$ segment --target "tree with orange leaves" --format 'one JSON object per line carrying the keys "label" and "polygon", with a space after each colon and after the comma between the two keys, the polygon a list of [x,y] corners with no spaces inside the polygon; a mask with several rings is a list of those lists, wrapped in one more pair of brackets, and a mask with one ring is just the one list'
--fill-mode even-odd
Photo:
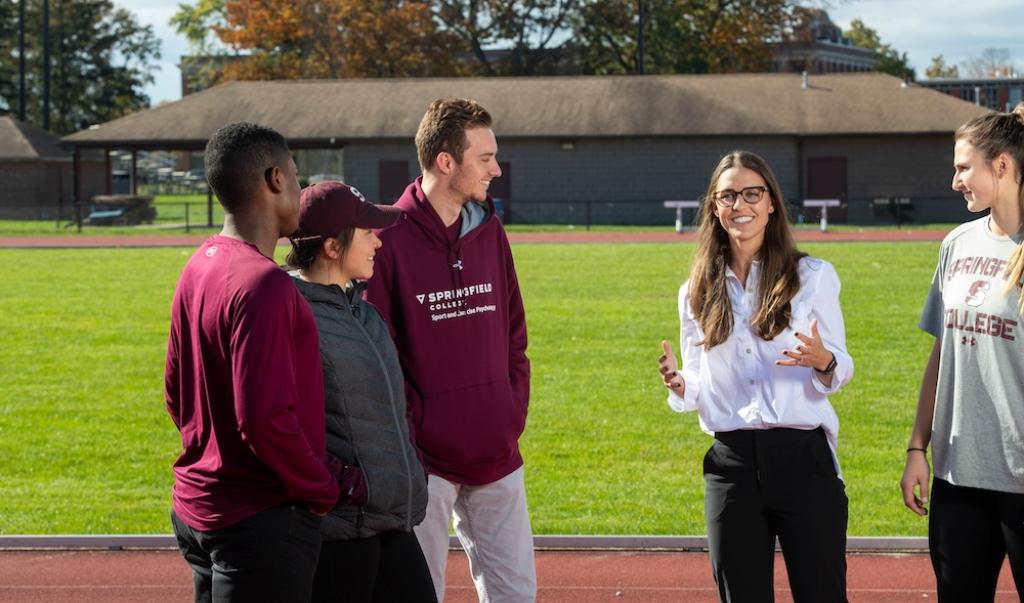
{"label": "tree with orange leaves", "polygon": [[180,32],[185,33],[197,48],[209,50],[206,32],[212,31],[223,45],[236,53],[230,60],[218,61],[219,70],[211,79],[278,79],[434,76],[455,74],[453,58],[458,41],[454,35],[439,30],[427,5],[422,2],[398,0],[203,0],[194,6],[182,5],[174,21]]}

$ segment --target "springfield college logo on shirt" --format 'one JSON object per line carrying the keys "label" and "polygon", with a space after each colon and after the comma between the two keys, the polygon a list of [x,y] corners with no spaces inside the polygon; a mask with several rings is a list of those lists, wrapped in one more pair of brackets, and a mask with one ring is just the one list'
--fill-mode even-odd
{"label": "springfield college logo on shirt", "polygon": [[977,345],[977,336],[987,336],[1012,341],[1016,339],[1015,328],[1018,324],[1016,319],[975,310],[989,301],[1005,300],[1002,290],[1004,282],[992,283],[993,278],[1005,281],[1004,273],[1007,261],[999,258],[976,256],[957,259],[946,272],[945,278],[948,284],[957,276],[968,277],[976,277],[981,276],[990,278],[965,280],[966,292],[963,301],[967,308],[946,308],[945,313],[945,328],[970,334],[961,336],[961,343],[967,345]]}
{"label": "springfield college logo on shirt", "polygon": [[483,312],[495,312],[497,307],[493,304],[471,306],[472,297],[493,292],[493,284],[489,282],[476,284],[456,289],[441,290],[415,295],[418,302],[431,312],[431,321],[437,321],[458,318]]}

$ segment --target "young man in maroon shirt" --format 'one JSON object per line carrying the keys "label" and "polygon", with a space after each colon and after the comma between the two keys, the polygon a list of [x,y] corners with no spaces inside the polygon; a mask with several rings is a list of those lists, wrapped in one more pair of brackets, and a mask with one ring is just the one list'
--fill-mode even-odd
{"label": "young man in maroon shirt", "polygon": [[308,602],[320,547],[319,520],[340,497],[336,480],[325,464],[325,417],[317,331],[312,313],[287,274],[272,259],[277,239],[298,229],[299,188],[295,166],[284,138],[271,128],[247,123],[234,123],[217,130],[205,149],[206,178],[225,210],[223,230],[200,246],[183,270],[174,295],[165,374],[166,409],[181,433],[182,451],[174,466],[172,523],[181,552],[193,570],[196,601]]}
{"label": "young man in maroon shirt", "polygon": [[533,548],[518,441],[526,422],[530,380],[525,315],[509,243],[487,191],[491,180],[501,176],[490,114],[472,100],[437,100],[430,105],[419,126],[416,143],[423,176],[410,184],[396,204],[408,217],[383,231],[367,296],[389,324],[403,367],[411,433],[428,474],[428,505],[425,519],[415,530],[429,564],[438,600],[443,602],[450,519],[467,553],[480,602],[533,602],[536,589]]}

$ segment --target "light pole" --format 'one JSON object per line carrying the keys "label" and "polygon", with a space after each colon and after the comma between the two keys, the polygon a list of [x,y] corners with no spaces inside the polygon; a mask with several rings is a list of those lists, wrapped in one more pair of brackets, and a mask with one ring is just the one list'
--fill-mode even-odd
{"label": "light pole", "polygon": [[50,51],[49,18],[49,0],[43,0],[43,82],[44,86],[43,97],[43,130],[49,130],[50,126]]}
{"label": "light pole", "polygon": [[644,62],[645,46],[644,44],[645,6],[644,0],[638,0],[638,31],[637,62],[636,66],[638,74],[643,75],[645,69]]}
{"label": "light pole", "polygon": [[25,49],[25,12],[26,0],[20,0],[19,3],[19,98],[19,118],[22,122],[26,120],[26,101],[25,80],[26,72]]}

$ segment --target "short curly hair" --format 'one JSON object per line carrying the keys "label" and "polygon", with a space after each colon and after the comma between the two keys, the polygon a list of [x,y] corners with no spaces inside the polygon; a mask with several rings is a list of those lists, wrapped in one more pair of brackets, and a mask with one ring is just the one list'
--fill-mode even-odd
{"label": "short curly hair", "polygon": [[226,211],[233,214],[248,200],[261,183],[268,168],[276,166],[283,169],[291,156],[285,138],[272,128],[258,124],[246,122],[236,122],[224,126],[217,130],[209,140],[204,153],[205,169],[209,185]]}

